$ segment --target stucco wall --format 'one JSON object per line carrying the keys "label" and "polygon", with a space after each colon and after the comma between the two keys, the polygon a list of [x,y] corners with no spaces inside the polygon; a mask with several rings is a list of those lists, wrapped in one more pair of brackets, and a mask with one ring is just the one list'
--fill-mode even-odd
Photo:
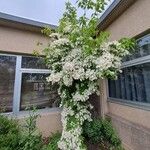
{"label": "stucco wall", "polygon": [[138,0],[130,7],[118,18],[106,29],[110,34],[110,40],[117,40],[123,37],[133,37],[137,35],[150,28],[150,0]]}
{"label": "stucco wall", "polygon": [[27,53],[31,54],[34,52],[32,51],[40,48],[37,45],[38,42],[42,42],[45,45],[48,41],[48,39],[41,34],[40,33],[17,29],[8,27],[0,26],[0,51],[14,52],[17,53],[17,52],[22,53]]}
{"label": "stucco wall", "polygon": [[114,115],[117,116],[121,117],[131,122],[133,122],[142,126],[150,129],[150,119],[147,118],[150,118],[150,111],[148,111],[141,109],[136,108],[127,106],[120,104],[118,104],[110,102],[109,101],[108,106],[109,113]]}
{"label": "stucco wall", "polygon": [[[125,105],[120,103],[110,102],[106,95],[108,95],[107,89],[107,82],[103,82],[103,86],[102,92],[104,92],[102,98],[100,99],[104,101],[108,104],[103,104],[104,110],[107,115],[111,116],[114,125],[119,133],[119,134],[123,141],[124,145],[126,145],[126,149],[139,150],[143,149],[144,150],[149,150],[150,148],[150,111],[134,107],[134,106]],[[123,37],[131,37],[129,38],[136,36],[149,29],[150,29],[150,0],[138,0],[130,7],[118,18],[110,25],[108,26],[106,30],[110,33],[110,41],[115,40],[117,40]]]}
{"label": "stucco wall", "polygon": [[112,122],[114,126],[117,130],[122,140],[123,144],[126,149],[127,150],[150,150],[150,111],[143,108],[136,108],[136,106],[132,104],[119,103],[114,101],[115,100],[109,101],[112,99],[106,99],[108,100],[107,105],[107,112],[105,112],[105,114],[111,117]]}
{"label": "stucco wall", "polygon": [[[60,116],[61,110],[57,109],[53,110],[46,110],[42,109],[44,110],[40,110],[37,112],[39,115],[39,116],[37,120],[37,123],[38,131],[43,134],[41,135],[44,137],[49,137],[52,133],[56,133],[57,131],[61,131],[62,127],[61,120],[61,114]],[[25,124],[25,121],[29,116],[28,112],[19,112],[21,113],[14,117],[17,118],[19,121],[21,125]]]}
{"label": "stucco wall", "polygon": [[[128,120],[122,118],[117,115],[118,116],[112,115],[110,115],[112,120],[112,122],[114,126],[117,130],[122,140],[124,146],[126,150],[150,150],[150,129],[144,127],[138,124],[131,122]],[[135,117],[138,118],[138,116]],[[139,119],[140,121],[140,118]]]}

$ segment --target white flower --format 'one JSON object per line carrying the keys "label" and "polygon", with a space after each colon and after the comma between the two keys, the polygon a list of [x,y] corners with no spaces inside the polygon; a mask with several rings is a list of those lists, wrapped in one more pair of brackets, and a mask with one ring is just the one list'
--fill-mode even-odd
{"label": "white flower", "polygon": [[51,33],[49,36],[51,38],[58,39],[62,36],[58,33]]}
{"label": "white flower", "polygon": [[67,62],[63,65],[63,69],[66,73],[66,71],[73,71],[75,66],[76,65],[72,62]]}
{"label": "white flower", "polygon": [[58,73],[51,73],[49,77],[47,77],[47,81],[50,82],[54,83],[59,82],[62,77],[62,73],[60,72]]}
{"label": "white flower", "polygon": [[115,40],[115,41],[108,42],[108,45],[111,45],[120,46],[120,43],[119,42]]}
{"label": "white flower", "polygon": [[114,56],[114,55],[107,52],[104,53],[104,54],[95,60],[96,67],[100,69],[101,70],[106,70],[111,67],[113,66]]}
{"label": "white flower", "polygon": [[89,69],[84,73],[86,73],[85,77],[86,75],[86,79],[88,79],[92,81],[97,79],[96,72],[97,71]]}
{"label": "white flower", "polygon": [[64,85],[69,86],[71,86],[73,81],[72,77],[70,77],[66,75],[63,76],[63,81]]}
{"label": "white flower", "polygon": [[81,68],[74,70],[74,71],[72,75],[73,78],[77,80],[80,79],[80,80],[84,79],[85,75],[85,72],[83,68]]}
{"label": "white flower", "polygon": [[65,45],[69,45],[70,42],[69,39],[65,38],[60,38],[60,39],[53,41],[50,46],[51,46],[52,50],[53,49],[57,47]]}
{"label": "white flower", "polygon": [[64,31],[63,29],[64,33],[70,33],[72,29],[72,27],[69,23],[64,29]]}
{"label": "white flower", "polygon": [[94,108],[94,106],[90,104],[89,103],[89,108],[92,109]]}

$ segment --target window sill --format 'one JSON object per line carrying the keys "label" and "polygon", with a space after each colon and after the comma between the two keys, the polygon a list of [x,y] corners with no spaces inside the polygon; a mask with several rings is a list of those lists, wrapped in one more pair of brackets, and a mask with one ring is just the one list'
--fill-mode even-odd
{"label": "window sill", "polygon": [[122,105],[127,106],[134,108],[140,109],[148,111],[150,111],[150,103],[144,103],[140,102],[130,101],[120,99],[108,97],[107,101],[111,103],[114,103]]}
{"label": "window sill", "polygon": [[[35,112],[39,115],[52,114],[62,113],[61,112],[61,110],[63,109],[59,108],[47,108],[43,109],[37,109],[37,112]],[[1,113],[4,115],[11,117],[18,118],[22,118],[30,116],[29,115],[29,111],[20,111],[16,114],[12,113],[14,112],[6,113]],[[33,112],[31,111],[30,111],[31,113]]]}

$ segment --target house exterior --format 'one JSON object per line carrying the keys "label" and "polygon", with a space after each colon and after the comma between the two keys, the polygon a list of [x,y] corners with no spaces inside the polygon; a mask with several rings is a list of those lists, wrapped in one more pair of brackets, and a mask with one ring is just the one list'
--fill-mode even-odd
{"label": "house exterior", "polygon": [[[7,114],[17,117],[21,123],[28,115],[26,109],[29,105],[33,105],[37,106],[40,117],[38,118],[37,125],[42,133],[44,137],[49,135],[53,132],[57,132],[55,131],[61,130],[60,111],[58,108],[58,103],[59,99],[56,91],[56,87],[49,86],[46,81],[46,77],[48,76],[50,72],[46,67],[43,62],[43,58],[38,56],[38,58],[33,55],[33,50],[42,50],[42,47],[48,43],[48,39],[41,33],[41,29],[46,26],[50,26],[53,30],[57,27],[53,25],[46,24],[39,22],[2,13],[0,13],[0,111]],[[37,46],[37,43],[41,43],[41,41],[43,45]]]}
{"label": "house exterior", "polygon": [[[150,150],[150,8],[150,0],[115,0],[101,17],[98,27],[100,31],[107,30],[110,34],[109,41],[118,40],[123,37],[136,38],[139,47],[135,53],[124,60],[122,65],[123,73],[119,75],[118,80],[114,81],[108,80],[101,80],[100,85],[100,106],[96,104],[100,111],[101,116],[106,116],[110,117],[123,142],[124,147],[128,150]],[[41,29],[46,26],[49,26],[53,29],[57,28],[55,26],[34,21],[27,19],[1,13],[0,14],[0,111],[6,114],[17,117],[21,122],[29,115],[25,109],[29,105],[36,105],[41,118],[38,118],[37,125],[45,138],[55,131],[61,130],[61,123],[60,114],[61,110],[58,108],[59,98],[56,92],[56,87],[52,87],[47,84],[46,79],[50,72],[43,63],[43,58],[33,56],[33,50],[40,50],[48,43],[48,39],[41,33]],[[36,43],[43,43],[39,48]]]}
{"label": "house exterior", "polygon": [[122,65],[123,72],[119,75],[117,81],[106,80],[102,80],[101,85],[101,95],[100,99],[101,105],[101,113],[103,116],[107,116],[111,117],[112,121],[118,132],[121,138],[126,149],[133,150],[150,150],[150,87],[150,8],[150,0],[115,0],[112,4],[101,17],[99,24],[100,31],[104,30],[110,32],[110,41],[118,40],[123,37],[135,38],[138,44],[138,47],[132,55],[124,59]]}

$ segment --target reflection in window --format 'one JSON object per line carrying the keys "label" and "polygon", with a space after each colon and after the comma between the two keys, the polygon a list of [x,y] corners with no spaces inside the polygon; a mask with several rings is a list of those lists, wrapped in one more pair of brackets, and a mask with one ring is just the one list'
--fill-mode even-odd
{"label": "reflection in window", "polygon": [[47,78],[48,74],[40,74],[32,73],[34,74],[28,73],[23,73],[22,76],[22,80],[21,97],[21,108],[19,109],[24,110],[26,107],[31,106],[36,106],[38,108],[47,108],[58,107],[59,103],[59,97],[57,91],[57,87],[58,86],[54,85],[53,86],[46,82],[46,76]]}
{"label": "reflection in window", "polygon": [[150,63],[147,63],[143,64],[126,68],[124,68],[122,73],[119,75],[117,80],[113,81],[114,80],[109,80],[109,96],[115,98],[123,99],[125,100],[136,101],[141,102],[150,103]]}
{"label": "reflection in window", "polygon": [[15,76],[16,59],[16,57],[12,56],[6,56],[0,55],[0,111],[6,112],[10,112],[12,111],[13,99],[14,84]]}
{"label": "reflection in window", "polygon": [[150,55],[150,34],[146,35],[141,38],[137,40],[137,47],[134,53],[135,54],[133,54],[129,56],[125,57],[123,61],[127,61],[132,60],[137,58],[142,57],[149,55]]}
{"label": "reflection in window", "polygon": [[45,62],[45,59],[41,57],[35,57],[27,56],[23,56],[22,59],[22,68],[26,68],[37,69],[47,69]]}

